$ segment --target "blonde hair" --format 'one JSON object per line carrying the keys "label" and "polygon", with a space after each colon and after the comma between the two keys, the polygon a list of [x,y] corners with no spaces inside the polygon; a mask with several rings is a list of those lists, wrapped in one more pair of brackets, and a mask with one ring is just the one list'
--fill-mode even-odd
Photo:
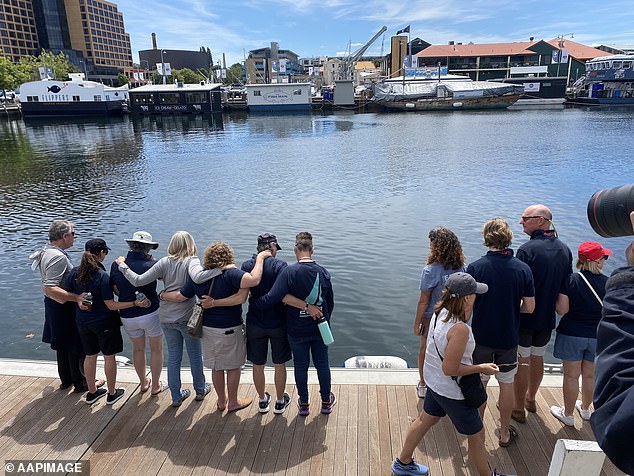
{"label": "blonde hair", "polygon": [[206,247],[204,254],[204,267],[207,269],[221,268],[227,265],[235,263],[233,252],[230,246],[223,242],[216,242]]}
{"label": "blonde hair", "polygon": [[190,233],[186,231],[177,231],[172,236],[168,245],[167,252],[169,257],[177,262],[181,262],[188,258],[197,255],[197,248],[194,240]]}
{"label": "blonde hair", "polygon": [[597,261],[592,261],[588,260],[583,262],[581,259],[577,259],[576,266],[577,270],[586,270],[594,274],[601,274],[601,264]]}
{"label": "blonde hair", "polygon": [[502,250],[508,248],[511,244],[513,238],[513,234],[506,220],[499,218],[493,218],[485,223],[482,232],[485,246],[494,248],[498,250]]}
{"label": "blonde hair", "polygon": [[446,319],[442,322],[454,321],[467,322],[471,316],[465,316],[465,301],[464,296],[458,296],[453,294],[449,289],[445,287],[439,300],[434,308],[434,312],[438,315],[442,309],[446,309],[448,311]]}

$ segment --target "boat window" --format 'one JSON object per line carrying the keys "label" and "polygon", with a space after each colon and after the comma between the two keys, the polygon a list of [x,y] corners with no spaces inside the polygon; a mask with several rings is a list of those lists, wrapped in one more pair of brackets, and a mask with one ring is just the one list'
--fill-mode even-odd
{"label": "boat window", "polygon": [[160,102],[162,104],[179,104],[180,94],[178,93],[161,93],[163,94],[159,94]]}
{"label": "boat window", "polygon": [[95,95],[94,97],[94,101],[96,102],[100,102],[102,100],[101,95]]}
{"label": "boat window", "polygon": [[616,69],[620,69],[622,66],[622,62],[620,61],[613,61],[612,64],[613,68]]}
{"label": "boat window", "polygon": [[133,101],[136,105],[137,104],[153,103],[153,95],[151,94],[138,94],[138,93],[133,95]]}
{"label": "boat window", "polygon": [[73,101],[75,102],[79,102],[80,100],[80,96],[75,96],[77,95],[73,96]]}
{"label": "boat window", "polygon": [[199,103],[207,103],[207,97],[205,93],[203,92],[190,92],[185,94],[186,103],[188,104]]}
{"label": "boat window", "polygon": [[39,97],[37,96],[27,96],[27,102],[39,102]]}
{"label": "boat window", "polygon": [[254,90],[253,92],[253,96],[261,96],[261,91],[259,90]]}
{"label": "boat window", "polygon": [[632,62],[630,61],[624,61],[623,64],[623,68],[626,69],[631,69],[632,67]]}
{"label": "boat window", "polygon": [[301,89],[297,89],[293,91],[293,95],[300,95],[302,94],[302,90]]}

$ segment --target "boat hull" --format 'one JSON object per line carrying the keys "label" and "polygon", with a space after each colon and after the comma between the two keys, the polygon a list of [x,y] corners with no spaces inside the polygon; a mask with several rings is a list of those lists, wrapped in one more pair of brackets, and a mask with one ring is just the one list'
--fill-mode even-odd
{"label": "boat hull", "polygon": [[578,97],[574,98],[569,98],[567,101],[568,104],[588,106],[634,106],[634,98],[632,97],[627,98],[623,97],[617,98],[597,98]]}
{"label": "boat hull", "polygon": [[127,109],[127,105],[121,101],[100,101],[90,102],[86,101],[66,102],[22,102],[21,106],[23,117],[62,117],[85,116],[101,116],[123,114]]}
{"label": "boat hull", "polygon": [[459,99],[449,98],[442,98],[411,100],[407,100],[388,102],[382,102],[381,104],[386,110],[395,111],[442,111],[490,109],[504,109],[517,101],[522,95],[504,95],[506,96],[488,97],[464,98]]}

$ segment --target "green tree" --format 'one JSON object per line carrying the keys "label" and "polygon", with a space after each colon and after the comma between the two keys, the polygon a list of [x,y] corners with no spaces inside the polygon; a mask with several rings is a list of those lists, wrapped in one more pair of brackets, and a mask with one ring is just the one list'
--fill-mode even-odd
{"label": "green tree", "polygon": [[118,73],[118,78],[117,76],[118,82],[118,86],[124,86],[124,85],[129,83],[129,78],[123,73]]}
{"label": "green tree", "polygon": [[241,63],[236,63],[232,65],[227,69],[227,77],[223,82],[227,84],[236,83],[243,83],[243,68]]}
{"label": "green tree", "polygon": [[57,55],[47,51],[43,51],[39,56],[26,56],[21,58],[17,63],[13,63],[5,57],[0,57],[0,87],[7,89],[15,89],[21,84],[26,82],[40,79],[38,67],[51,67],[53,70],[53,79],[64,81],[68,79],[69,72],[78,72],[78,69],[73,65],[69,61],[65,54],[61,52]]}
{"label": "green tree", "polygon": [[172,70],[172,76],[182,83],[191,84],[195,84],[205,80],[204,76],[199,73],[195,72],[188,68],[183,68],[179,70]]}

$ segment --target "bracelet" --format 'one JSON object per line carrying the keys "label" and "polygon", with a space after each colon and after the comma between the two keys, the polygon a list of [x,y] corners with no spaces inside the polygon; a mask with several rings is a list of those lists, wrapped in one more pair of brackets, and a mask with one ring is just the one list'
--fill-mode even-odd
{"label": "bracelet", "polygon": [[163,301],[163,294],[165,290],[161,290],[158,294],[158,297],[159,301]]}
{"label": "bracelet", "polygon": [[304,308],[303,311],[305,313],[307,313],[309,305],[310,304],[306,303]]}

